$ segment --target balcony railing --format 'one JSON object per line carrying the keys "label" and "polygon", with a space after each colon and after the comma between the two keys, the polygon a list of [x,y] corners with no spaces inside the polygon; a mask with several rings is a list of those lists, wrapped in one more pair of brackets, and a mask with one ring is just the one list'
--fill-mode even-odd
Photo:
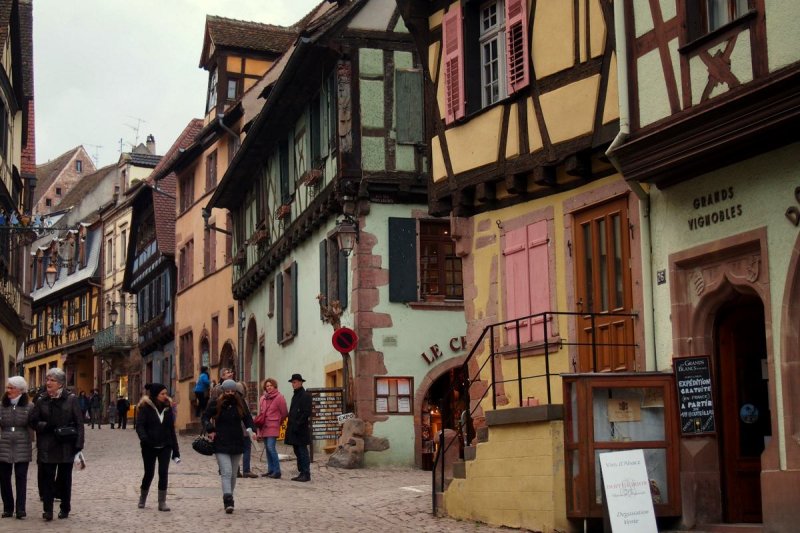
{"label": "balcony railing", "polygon": [[118,351],[121,352],[129,350],[136,345],[137,335],[136,329],[131,325],[122,324],[118,325],[113,325],[97,333],[94,338],[94,353],[114,352]]}

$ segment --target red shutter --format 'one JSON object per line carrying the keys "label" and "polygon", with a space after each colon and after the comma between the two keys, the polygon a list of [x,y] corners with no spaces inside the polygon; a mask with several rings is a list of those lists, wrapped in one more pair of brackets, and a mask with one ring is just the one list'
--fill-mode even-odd
{"label": "red shutter", "polygon": [[[512,231],[506,234],[503,252],[505,264],[506,284],[506,321],[521,317],[526,317],[531,314],[530,303],[530,287],[527,246],[527,235],[526,228],[524,227]],[[531,336],[528,320],[520,321],[518,334],[516,323],[507,324],[506,329],[508,333],[508,344],[517,344],[517,333],[521,343],[530,342]]]}
{"label": "red shutter", "polygon": [[[527,226],[528,268],[529,267],[531,315],[550,311],[549,249],[548,245],[547,222],[544,220]],[[544,341],[543,317],[535,317],[532,326],[532,339],[537,342]]]}
{"label": "red shutter", "polygon": [[507,86],[508,94],[511,95],[529,84],[529,65],[527,0],[506,0],[506,20]]}
{"label": "red shutter", "polygon": [[445,122],[448,124],[464,116],[465,98],[464,99],[463,37],[462,14],[461,6],[457,3],[444,16],[442,33],[443,45],[444,67],[445,102]]}

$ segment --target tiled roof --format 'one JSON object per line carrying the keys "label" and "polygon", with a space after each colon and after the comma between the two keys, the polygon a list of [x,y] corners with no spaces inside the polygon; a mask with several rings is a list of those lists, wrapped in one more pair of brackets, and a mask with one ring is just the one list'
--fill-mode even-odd
{"label": "tiled roof", "polygon": [[170,167],[181,154],[181,153],[192,145],[203,128],[203,119],[192,119],[187,125],[167,152],[162,158],[149,177],[148,181],[158,180],[162,178],[164,174],[168,172]]}
{"label": "tiled roof", "polygon": [[33,38],[32,15],[32,2],[29,0],[19,0],[20,29],[20,35],[21,53],[23,65],[24,96],[33,98],[34,94],[33,71]]}
{"label": "tiled roof", "polygon": [[[40,288],[35,289],[31,294],[34,303],[38,302],[50,295],[54,294],[63,289],[77,283],[94,277],[98,271],[100,254],[102,229],[98,227],[89,231],[87,237],[86,244],[87,248],[86,253],[86,266],[75,270],[71,275],[65,265],[60,273],[52,288],[45,284]],[[45,244],[49,244],[49,240]]]}
{"label": "tiled roof", "polygon": [[107,177],[109,173],[116,171],[116,165],[112,164],[104,167],[91,174],[82,177],[63,197],[59,205],[59,209],[67,209],[82,202],[85,196],[91,191]]}
{"label": "tiled roof", "polygon": [[225,47],[251,50],[277,54],[282,54],[296,39],[299,31],[294,27],[286,27],[208,15],[206,21],[206,32],[200,66],[204,68],[204,63],[207,58],[209,39],[216,48]]}
{"label": "tiled roof", "polygon": [[80,146],[71,149],[52,160],[46,163],[37,166],[36,171],[37,183],[34,192],[34,204],[36,204],[43,194],[67,165],[75,154],[81,148]]}
{"label": "tiled roof", "polygon": [[[12,0],[0,0],[0,47],[4,47],[7,39],[9,26],[13,4]],[[1,51],[4,48],[0,48]]]}
{"label": "tiled roof", "polygon": [[175,197],[176,187],[176,176],[174,172],[171,172],[157,182],[157,188],[154,187],[152,191],[152,198],[156,230],[156,236],[159,250],[164,254],[175,257],[175,235],[176,201]]}
{"label": "tiled roof", "polygon": [[138,166],[143,167],[155,168],[161,160],[162,156],[158,155],[132,152],[129,155],[131,164]]}

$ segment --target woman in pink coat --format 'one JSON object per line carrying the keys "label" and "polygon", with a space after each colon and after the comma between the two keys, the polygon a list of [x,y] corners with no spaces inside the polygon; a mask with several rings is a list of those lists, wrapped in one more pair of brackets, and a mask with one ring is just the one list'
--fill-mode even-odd
{"label": "woman in pink coat", "polygon": [[285,398],[278,390],[277,381],[273,378],[267,378],[263,383],[263,393],[260,398],[259,407],[259,414],[256,419],[257,428],[257,436],[259,440],[264,439],[266,444],[267,466],[267,473],[261,476],[276,479],[281,477],[280,463],[276,447],[277,437],[279,436],[281,423],[289,415]]}

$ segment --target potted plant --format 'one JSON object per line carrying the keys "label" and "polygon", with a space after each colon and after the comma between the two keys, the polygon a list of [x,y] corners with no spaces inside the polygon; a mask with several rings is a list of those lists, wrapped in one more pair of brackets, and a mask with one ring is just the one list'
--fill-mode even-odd
{"label": "potted plant", "polygon": [[279,220],[284,218],[288,216],[291,212],[291,208],[290,204],[281,204],[276,210],[275,214],[275,218]]}

